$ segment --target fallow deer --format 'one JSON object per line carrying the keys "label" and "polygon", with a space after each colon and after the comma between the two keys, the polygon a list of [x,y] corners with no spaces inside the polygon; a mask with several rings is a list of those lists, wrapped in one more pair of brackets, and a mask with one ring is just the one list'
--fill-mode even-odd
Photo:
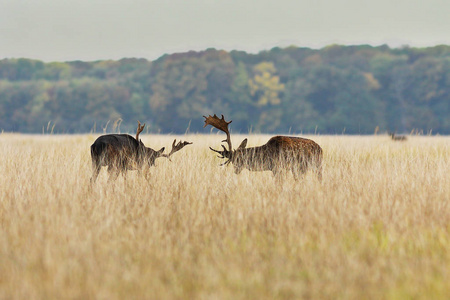
{"label": "fallow deer", "polygon": [[145,124],[141,126],[139,121],[135,138],[127,134],[109,134],[101,136],[91,145],[91,154],[93,169],[93,174],[91,180],[91,184],[95,182],[102,166],[108,166],[108,170],[109,176],[108,181],[115,180],[121,171],[123,175],[128,170],[138,170],[139,172],[145,167],[150,167],[154,165],[157,158],[161,157],[165,157],[169,159],[172,154],[182,149],[183,147],[193,143],[187,142],[178,142],[177,145],[175,139],[172,145],[172,151],[168,154],[163,154],[165,149],[164,147],[157,151],[147,147],[143,143],[139,138],[139,134],[143,131]]}
{"label": "fallow deer", "polygon": [[291,171],[296,179],[306,173],[309,168],[314,168],[320,181],[322,177],[322,150],[320,146],[312,140],[298,137],[280,136],[274,136],[264,145],[257,147],[246,148],[247,142],[246,138],[235,151],[233,150],[228,126],[232,121],[226,122],[223,116],[220,120],[216,115],[204,116],[205,120],[204,127],[210,125],[226,133],[227,138],[221,142],[227,142],[228,149],[222,144],[223,151],[216,150],[210,147],[211,150],[221,155],[220,158],[229,159],[221,165],[226,165],[233,163],[235,173],[238,174],[245,168],[251,171],[262,171],[271,170],[276,178],[284,170]]}
{"label": "fallow deer", "polygon": [[397,141],[406,141],[407,139],[408,138],[404,135],[397,135],[396,133],[392,132],[388,132],[388,133],[391,137],[392,140]]}

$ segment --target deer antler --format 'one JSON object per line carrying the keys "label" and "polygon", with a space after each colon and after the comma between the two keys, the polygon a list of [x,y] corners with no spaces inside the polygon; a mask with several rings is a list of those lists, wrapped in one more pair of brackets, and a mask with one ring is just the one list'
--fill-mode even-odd
{"label": "deer antler", "polygon": [[229,149],[227,150],[222,144],[222,149],[223,147],[224,151],[219,151],[214,149],[210,147],[211,150],[223,156],[219,157],[220,158],[228,158],[228,161],[220,165],[224,165],[227,164],[231,161],[232,149],[232,145],[230,135],[228,128],[228,126],[232,121],[226,122],[228,121],[225,121],[223,114],[221,119],[219,119],[214,113],[214,116],[209,115],[208,117],[204,116],[203,116],[205,119],[205,123],[204,128],[208,125],[210,125],[226,133],[227,137],[226,139],[221,142],[227,142]]}
{"label": "deer antler", "polygon": [[172,144],[172,149],[170,153],[168,154],[163,154],[160,156],[168,158],[170,161],[170,156],[174,153],[180,150],[185,146],[193,143],[185,141],[183,142],[179,141],[176,145],[176,139],[175,139]]}
{"label": "deer antler", "polygon": [[228,125],[233,121],[226,122],[223,115],[221,119],[219,119],[214,113],[214,117],[210,115],[209,117],[204,116],[205,120],[205,124],[204,126],[205,128],[208,124],[226,133],[227,137],[227,139],[222,141],[223,142],[227,142],[227,143],[229,147],[228,151],[232,152],[232,145],[230,135],[228,128]]}
{"label": "deer antler", "polygon": [[143,130],[145,126],[145,122],[144,125],[141,126],[141,124],[138,120],[138,126],[136,134],[136,139],[139,143],[139,135]]}

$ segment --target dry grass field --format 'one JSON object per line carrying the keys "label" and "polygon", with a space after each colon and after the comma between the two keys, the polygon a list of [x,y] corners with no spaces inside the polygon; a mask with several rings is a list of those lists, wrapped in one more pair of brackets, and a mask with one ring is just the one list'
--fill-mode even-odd
{"label": "dry grass field", "polygon": [[[164,158],[158,158],[148,180],[132,171],[108,185],[106,171],[102,170],[93,191],[88,190],[91,168],[89,147],[98,136],[39,136],[0,134],[0,299],[450,299],[450,137],[410,136],[406,142],[394,142],[387,136],[311,136],[324,149],[324,167],[322,184],[310,173],[298,182],[290,174],[280,186],[270,172],[243,172],[236,176],[231,166],[219,167],[220,160],[207,147],[218,147],[224,135],[188,135],[181,138],[195,143],[174,154],[171,162]],[[141,135],[144,143],[152,148],[169,147],[176,136]],[[269,136],[249,135],[249,147],[267,142]],[[234,144],[238,145],[244,136],[233,135]]]}

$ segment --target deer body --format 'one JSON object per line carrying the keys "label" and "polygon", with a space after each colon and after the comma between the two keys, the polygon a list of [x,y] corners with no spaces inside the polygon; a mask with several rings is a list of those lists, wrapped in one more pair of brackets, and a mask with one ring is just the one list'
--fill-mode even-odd
{"label": "deer body", "polygon": [[314,141],[307,139],[295,137],[281,136],[274,136],[266,144],[258,147],[236,149],[231,161],[237,174],[245,168],[251,171],[271,171],[276,175],[285,169],[291,170],[295,178],[300,173],[302,174],[306,172],[308,167],[313,165],[320,166],[322,157],[322,149]]}
{"label": "deer body", "polygon": [[128,170],[142,170],[143,166],[145,165],[149,167],[154,165],[156,158],[161,157],[161,156],[165,149],[164,147],[158,151],[145,147],[142,141],[138,141],[132,136],[124,134],[111,134],[101,136],[91,145],[91,155],[93,167],[93,175],[92,180],[95,182],[102,166],[108,166],[108,171],[110,174],[110,180],[118,176],[119,172],[124,172]]}
{"label": "deer body", "polygon": [[246,148],[247,140],[246,138],[236,150],[232,150],[230,135],[228,129],[229,122],[225,121],[223,115],[221,120],[216,115],[207,117],[206,116],[205,125],[211,125],[216,128],[225,132],[228,135],[226,141],[230,149],[226,149],[223,145],[223,152],[209,148],[213,151],[218,153],[229,160],[223,164],[233,163],[235,174],[239,174],[243,169],[247,169],[251,171],[272,171],[275,176],[286,170],[291,171],[296,179],[310,168],[314,168],[321,180],[322,149],[318,144],[311,140],[297,137],[279,136],[272,137],[266,144],[258,147]]}
{"label": "deer body", "polygon": [[149,167],[154,166],[156,159],[160,157],[170,158],[171,155],[185,146],[193,143],[185,142],[180,142],[175,146],[176,140],[172,143],[172,150],[168,155],[164,154],[165,146],[157,151],[147,147],[143,143],[139,138],[139,134],[144,129],[145,125],[141,126],[139,122],[136,138],[126,134],[111,134],[100,136],[91,146],[91,154],[93,170],[93,175],[91,179],[91,183],[95,182],[98,176],[102,166],[108,166],[108,170],[109,176],[108,181],[115,180],[121,171],[123,174],[128,170],[136,170],[140,171],[145,167]]}
{"label": "deer body", "polygon": [[390,135],[392,140],[397,141],[406,141],[407,139],[408,138],[404,135],[398,135],[394,133],[390,132],[388,134]]}

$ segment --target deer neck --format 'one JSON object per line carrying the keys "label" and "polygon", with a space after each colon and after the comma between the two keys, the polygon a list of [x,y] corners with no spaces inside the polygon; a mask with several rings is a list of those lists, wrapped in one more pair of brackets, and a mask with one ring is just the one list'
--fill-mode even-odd
{"label": "deer neck", "polygon": [[273,162],[271,158],[267,154],[265,145],[261,146],[253,147],[237,150],[233,152],[233,163],[238,167],[247,169],[251,171],[260,171],[271,170]]}

